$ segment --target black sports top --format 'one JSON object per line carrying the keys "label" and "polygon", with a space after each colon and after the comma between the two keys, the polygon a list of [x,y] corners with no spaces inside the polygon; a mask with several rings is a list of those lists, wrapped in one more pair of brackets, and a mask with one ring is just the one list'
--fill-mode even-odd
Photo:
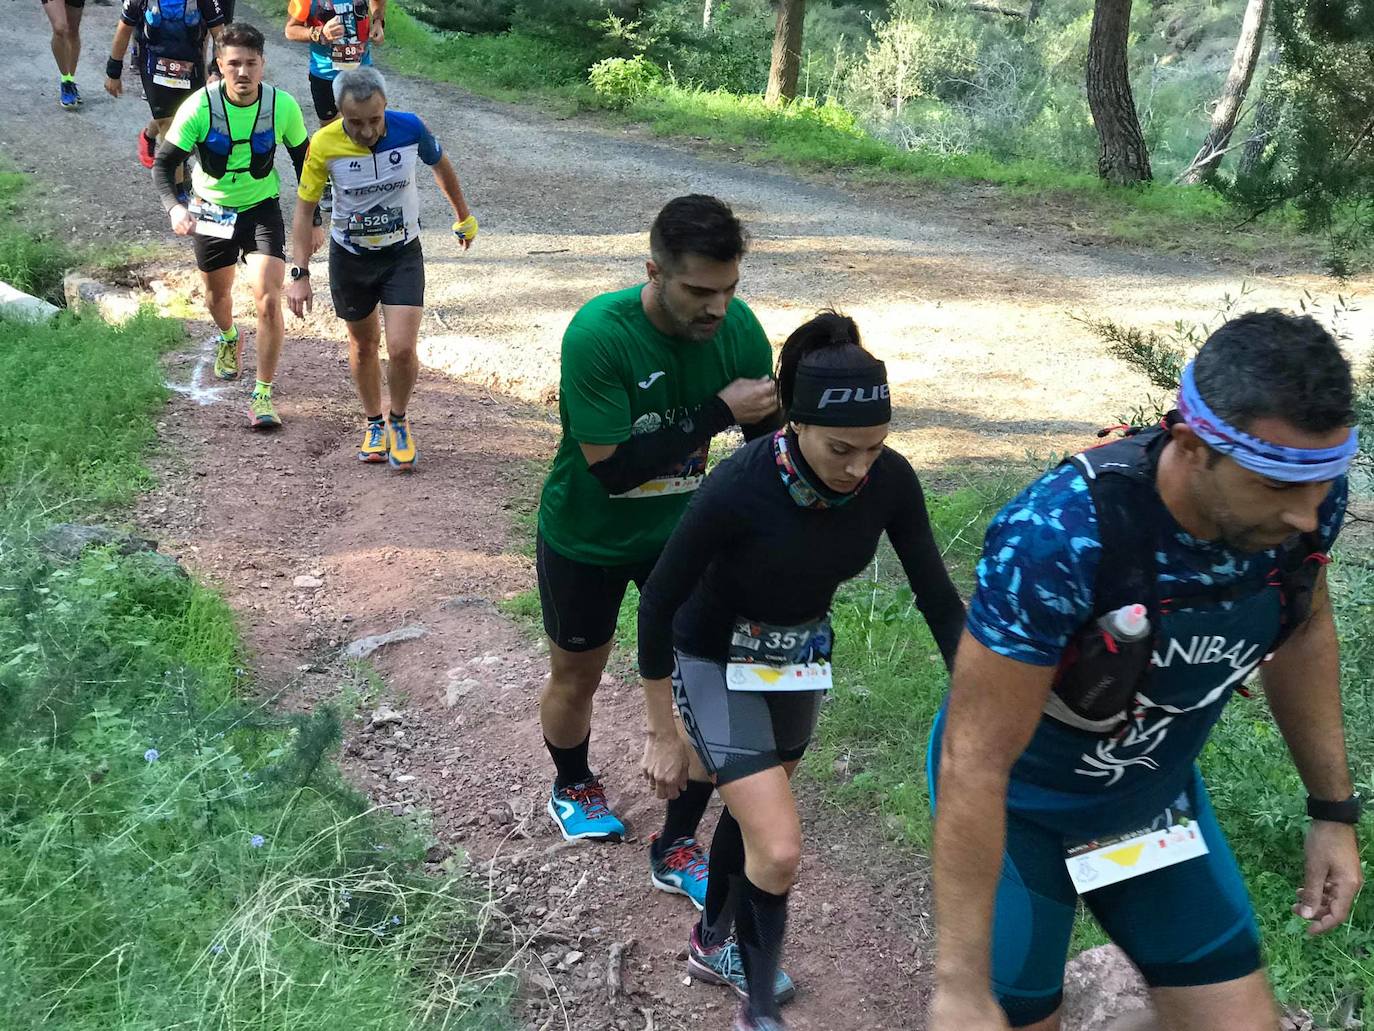
{"label": "black sports top", "polygon": [[[646,680],[669,677],[674,665],[673,651],[725,663],[734,621],[744,619],[779,626],[797,626],[826,616],[840,583],[861,573],[875,555],[880,535],[886,531],[904,568],[916,600],[948,666],[952,664],[965,619],[964,606],[944,566],[932,534],[920,481],[904,456],[884,447],[858,495],[841,505],[827,508],[802,507],[792,498],[776,463],[771,434],[750,442],[722,462],[705,479],[668,542],[642,592],[638,616],[639,666]],[[820,481],[806,466],[793,437],[789,451],[802,476],[813,485]]]}

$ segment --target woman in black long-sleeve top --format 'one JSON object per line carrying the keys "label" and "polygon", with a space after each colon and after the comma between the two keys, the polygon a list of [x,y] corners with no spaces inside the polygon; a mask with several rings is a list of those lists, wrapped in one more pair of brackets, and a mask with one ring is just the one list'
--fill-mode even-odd
{"label": "woman in black long-sleeve top", "polygon": [[669,678],[684,727],[727,805],[712,844],[706,909],[691,936],[688,963],[694,976],[748,992],[734,1024],[737,1031],[782,1029],[778,1002],[791,994],[790,982],[778,969],[787,905],[801,850],[800,826],[789,780],[812,735],[822,697],[831,680],[829,609],[838,586],[872,562],[881,534],[886,531],[903,565],[918,604],[949,667],[963,626],[964,609],[933,540],[920,483],[906,459],[884,446],[891,410],[885,366],[863,348],[853,320],[827,311],[796,330],[781,350],[777,378],[788,427],[744,446],[710,473],[669,541],[644,589],[639,607],[639,664],[646,682]]}

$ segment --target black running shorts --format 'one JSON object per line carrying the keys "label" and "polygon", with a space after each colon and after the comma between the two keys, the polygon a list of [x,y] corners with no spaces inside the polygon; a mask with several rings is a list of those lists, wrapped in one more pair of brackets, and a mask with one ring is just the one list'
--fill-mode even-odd
{"label": "black running shorts", "polygon": [[630,581],[641,588],[651,574],[656,559],[626,565],[602,566],[581,562],[565,556],[550,547],[540,533],[536,541],[536,568],[544,628],[550,640],[561,649],[573,652],[591,651],[608,643],[614,635],[621,604]]}
{"label": "black running shorts", "polygon": [[186,90],[173,88],[154,83],[145,66],[140,61],[140,75],[144,93],[152,118],[156,120],[169,119],[173,117],[180,106],[194,91],[204,86],[204,76],[198,69],[196,74],[192,79],[190,87]]}
{"label": "black running shorts", "polygon": [[402,245],[355,254],[331,240],[329,267],[331,295],[337,316],[348,322],[355,322],[369,317],[379,304],[424,307],[425,271],[420,239]]}
{"label": "black running shorts", "polygon": [[321,126],[337,117],[339,113],[333,92],[333,81],[310,75],[308,79],[314,108]]}
{"label": "black running shorts", "polygon": [[285,260],[286,232],[278,198],[273,198],[239,211],[233,236],[228,239],[195,234],[193,239],[198,269],[203,272],[211,272],[234,265],[242,255],[257,253]]}
{"label": "black running shorts", "polygon": [[[86,0],[65,0],[65,6],[73,8],[84,8]],[[45,6],[48,3],[53,1],[51,0],[41,0],[41,4]]]}
{"label": "black running shorts", "polygon": [[672,678],[674,697],[682,722],[703,764],[719,786],[801,758],[813,737],[824,691],[734,691],[727,688],[725,663],[678,654]]}

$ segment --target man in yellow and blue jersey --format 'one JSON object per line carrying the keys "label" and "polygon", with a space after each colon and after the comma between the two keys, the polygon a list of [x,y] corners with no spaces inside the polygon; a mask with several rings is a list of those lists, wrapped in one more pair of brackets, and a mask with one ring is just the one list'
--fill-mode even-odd
{"label": "man in yellow and blue jersey", "polygon": [[[306,227],[306,238],[294,240],[287,299],[292,311],[300,317],[311,305],[309,226],[328,181],[334,186],[329,274],[335,312],[347,323],[351,372],[368,420],[357,456],[363,462],[385,462],[402,471],[413,469],[418,451],[405,414],[418,373],[417,340],[423,312],[425,277],[420,239],[419,200],[416,178],[419,162],[432,167],[440,189],[455,214],[454,232],[467,250],[477,233],[477,223],[467,207],[456,172],[434,136],[416,114],[387,110],[384,77],[370,66],[340,72],[333,86],[341,117],[313,135],[300,183],[294,224]],[[384,418],[381,386],[379,305],[386,324],[390,413]]]}

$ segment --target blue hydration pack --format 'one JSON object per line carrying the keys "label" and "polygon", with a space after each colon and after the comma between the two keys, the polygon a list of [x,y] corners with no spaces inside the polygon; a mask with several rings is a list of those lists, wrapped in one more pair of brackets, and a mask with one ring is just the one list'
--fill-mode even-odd
{"label": "blue hydration pack", "polygon": [[206,95],[210,118],[210,127],[206,138],[196,146],[201,166],[212,179],[221,179],[226,175],[229,158],[235,145],[245,143],[250,145],[251,157],[248,171],[254,179],[264,179],[273,171],[277,142],[274,119],[275,109],[275,88],[267,84],[261,85],[257,115],[249,139],[233,139],[227,112],[223,82],[207,88]]}
{"label": "blue hydration pack", "polygon": [[157,56],[194,61],[199,65],[203,58],[204,35],[206,31],[197,0],[145,0],[143,25],[143,47],[150,74]]}

